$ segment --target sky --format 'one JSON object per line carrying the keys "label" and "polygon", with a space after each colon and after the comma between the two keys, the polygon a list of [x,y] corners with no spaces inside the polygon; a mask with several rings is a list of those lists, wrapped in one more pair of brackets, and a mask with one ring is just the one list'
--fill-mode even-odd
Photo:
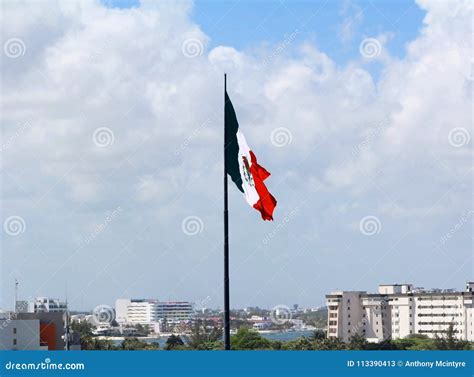
{"label": "sky", "polygon": [[116,298],[150,298],[193,301],[197,307],[222,308],[223,240],[223,73],[227,72],[229,92],[242,130],[261,165],[272,173],[265,184],[278,200],[273,222],[264,222],[233,185],[229,185],[231,307],[294,305],[316,307],[324,304],[324,295],[336,290],[376,290],[378,284],[410,282],[416,286],[464,289],[465,282],[473,279],[473,163],[472,93],[473,89],[472,20],[474,6],[471,2],[399,1],[297,1],[61,2],[45,1],[2,1],[1,100],[1,308],[11,309],[14,301],[14,281],[19,280],[18,295],[22,300],[38,296],[67,297],[71,310],[89,310],[99,305],[114,305]]}

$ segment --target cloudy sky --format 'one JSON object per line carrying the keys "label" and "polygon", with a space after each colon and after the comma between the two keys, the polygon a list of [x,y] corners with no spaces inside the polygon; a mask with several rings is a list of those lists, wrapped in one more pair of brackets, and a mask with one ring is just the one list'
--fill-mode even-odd
{"label": "cloudy sky", "polygon": [[472,52],[472,2],[419,1],[385,2],[366,1],[274,2],[112,2],[2,1],[1,40],[1,176],[2,180],[1,291],[0,308],[12,309],[15,279],[19,279],[19,298],[43,295],[64,298],[67,293],[71,309],[90,309],[101,304],[111,305],[120,297],[191,300],[199,307],[222,307],[222,208],[223,72],[228,73],[228,89],[242,128],[260,163],[272,173],[266,184],[278,201],[274,222],[263,222],[234,186],[230,185],[231,307],[291,305],[314,307],[324,303],[324,294],[337,289],[374,291],[379,283],[410,282],[418,286],[463,289],[465,282],[473,277],[473,213],[472,201],[473,157],[472,98],[474,79]]}

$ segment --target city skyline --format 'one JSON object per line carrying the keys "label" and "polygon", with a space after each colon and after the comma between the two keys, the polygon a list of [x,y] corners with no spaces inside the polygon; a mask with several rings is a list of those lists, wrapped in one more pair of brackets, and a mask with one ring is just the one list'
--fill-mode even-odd
{"label": "city skyline", "polygon": [[[474,77],[471,55],[473,5],[469,2],[444,3],[421,0],[377,3],[372,1],[322,2],[259,2],[254,5],[243,2],[57,2],[2,2],[2,150],[1,309],[13,304],[15,278],[20,282],[19,297],[67,297],[70,306],[90,309],[120,297],[150,297],[206,302],[209,307],[222,307],[222,211],[223,73],[227,72],[227,88],[243,131],[259,153],[259,160],[272,174],[268,187],[278,200],[273,222],[263,223],[256,212],[248,209],[236,187],[229,187],[231,308],[298,304],[304,307],[324,305],[324,294],[335,289],[368,291],[380,283],[410,282],[428,287],[461,288],[472,276],[473,259],[472,158],[472,93]],[[249,17],[244,29],[239,15]]]}
{"label": "city skyline", "polygon": [[[199,311],[203,309],[213,310],[223,310],[222,306],[213,307],[204,305],[208,302],[208,297],[199,303],[184,297],[178,300],[169,300],[157,296],[149,297],[135,296],[137,297],[118,297],[109,303],[104,302],[95,307],[107,306],[114,309],[118,300],[125,300],[154,301],[163,303],[170,302],[185,302],[193,305],[194,310]],[[297,302],[276,304],[271,307],[267,307],[259,305],[243,307],[231,307],[231,310],[244,310],[253,307],[257,307],[266,310],[271,310],[275,307],[283,306],[292,309],[296,304],[299,309],[309,310],[321,308],[326,306],[326,301],[325,297],[336,292],[366,292],[368,291],[358,289],[348,290],[342,287],[335,288],[327,292],[323,298],[322,303],[318,305],[306,306],[301,305]],[[424,287],[418,284],[413,284],[409,282],[398,282],[392,283],[380,282],[376,286],[397,285],[407,285],[412,286],[415,291],[428,292],[436,291],[445,292],[455,291],[460,292],[464,291],[469,281],[466,279],[462,288],[456,287]],[[41,295],[34,297],[23,298],[19,294],[17,302],[23,303],[26,302],[34,302],[35,299],[44,298],[59,300],[64,303],[67,302],[67,297],[62,298],[49,295]],[[68,310],[75,312],[93,312],[95,308],[70,307],[68,304]],[[0,312],[14,311],[13,304],[11,308],[7,307],[0,307]]]}

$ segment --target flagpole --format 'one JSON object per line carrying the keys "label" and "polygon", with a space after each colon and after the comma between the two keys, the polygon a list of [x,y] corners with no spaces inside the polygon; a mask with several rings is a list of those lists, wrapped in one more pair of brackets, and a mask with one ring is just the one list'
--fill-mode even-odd
{"label": "flagpole", "polygon": [[[226,131],[225,109],[226,103],[224,106],[224,350],[230,350],[230,327],[229,282],[229,237],[228,214],[228,180],[227,176],[226,145],[226,139],[225,135]],[[224,74],[224,102],[225,104],[226,84],[226,74]]]}

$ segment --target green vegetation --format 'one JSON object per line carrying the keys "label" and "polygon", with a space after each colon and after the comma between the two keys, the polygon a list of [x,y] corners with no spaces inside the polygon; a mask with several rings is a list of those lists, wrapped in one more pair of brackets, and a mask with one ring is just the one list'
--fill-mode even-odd
{"label": "green vegetation", "polygon": [[[232,350],[469,350],[474,349],[473,343],[457,339],[453,325],[451,325],[445,333],[439,334],[432,339],[422,334],[414,334],[402,339],[389,340],[379,343],[370,343],[363,337],[359,335],[353,335],[348,342],[344,342],[337,338],[326,338],[326,333],[318,329],[310,337],[302,337],[289,341],[275,341],[264,338],[256,331],[243,327],[238,330],[236,334],[231,337]],[[212,325],[212,323],[205,320],[198,320],[194,325],[190,335],[183,340],[179,335],[172,335],[166,340],[165,350],[223,350],[222,330]],[[71,330],[80,334],[81,340],[81,346],[83,350],[156,350],[160,349],[159,344],[146,342],[135,337],[127,338],[117,347],[112,341],[92,336],[92,326],[86,322],[76,323],[71,324]]]}
{"label": "green vegetation", "polygon": [[327,324],[327,308],[321,308],[321,309],[304,313],[298,313],[293,316],[294,319],[298,319],[303,320],[303,322],[307,325],[313,326],[317,328],[324,328]]}
{"label": "green vegetation", "polygon": [[258,332],[244,328],[240,328],[237,333],[231,337],[231,343],[232,349],[239,350],[244,350],[267,349],[272,349],[271,345],[273,345],[271,341],[262,337]]}
{"label": "green vegetation", "polygon": [[134,337],[132,338],[127,338],[122,342],[121,349],[126,350],[158,350],[160,347],[158,343],[154,342],[145,342]]}
{"label": "green vegetation", "polygon": [[179,350],[186,349],[186,348],[183,341],[179,335],[175,335],[173,334],[167,339],[166,343],[165,350]]}
{"label": "green vegetation", "polygon": [[221,340],[222,338],[222,330],[214,326],[212,326],[205,321],[201,320],[197,320],[194,324],[192,331],[187,341],[187,345],[190,349],[199,350],[207,350],[222,349],[222,344]]}
{"label": "green vegetation", "polygon": [[80,334],[81,348],[83,350],[113,350],[117,348],[114,345],[110,340],[106,340],[100,339],[93,337],[92,332],[92,325],[87,322],[73,322],[71,325],[71,330]]}

